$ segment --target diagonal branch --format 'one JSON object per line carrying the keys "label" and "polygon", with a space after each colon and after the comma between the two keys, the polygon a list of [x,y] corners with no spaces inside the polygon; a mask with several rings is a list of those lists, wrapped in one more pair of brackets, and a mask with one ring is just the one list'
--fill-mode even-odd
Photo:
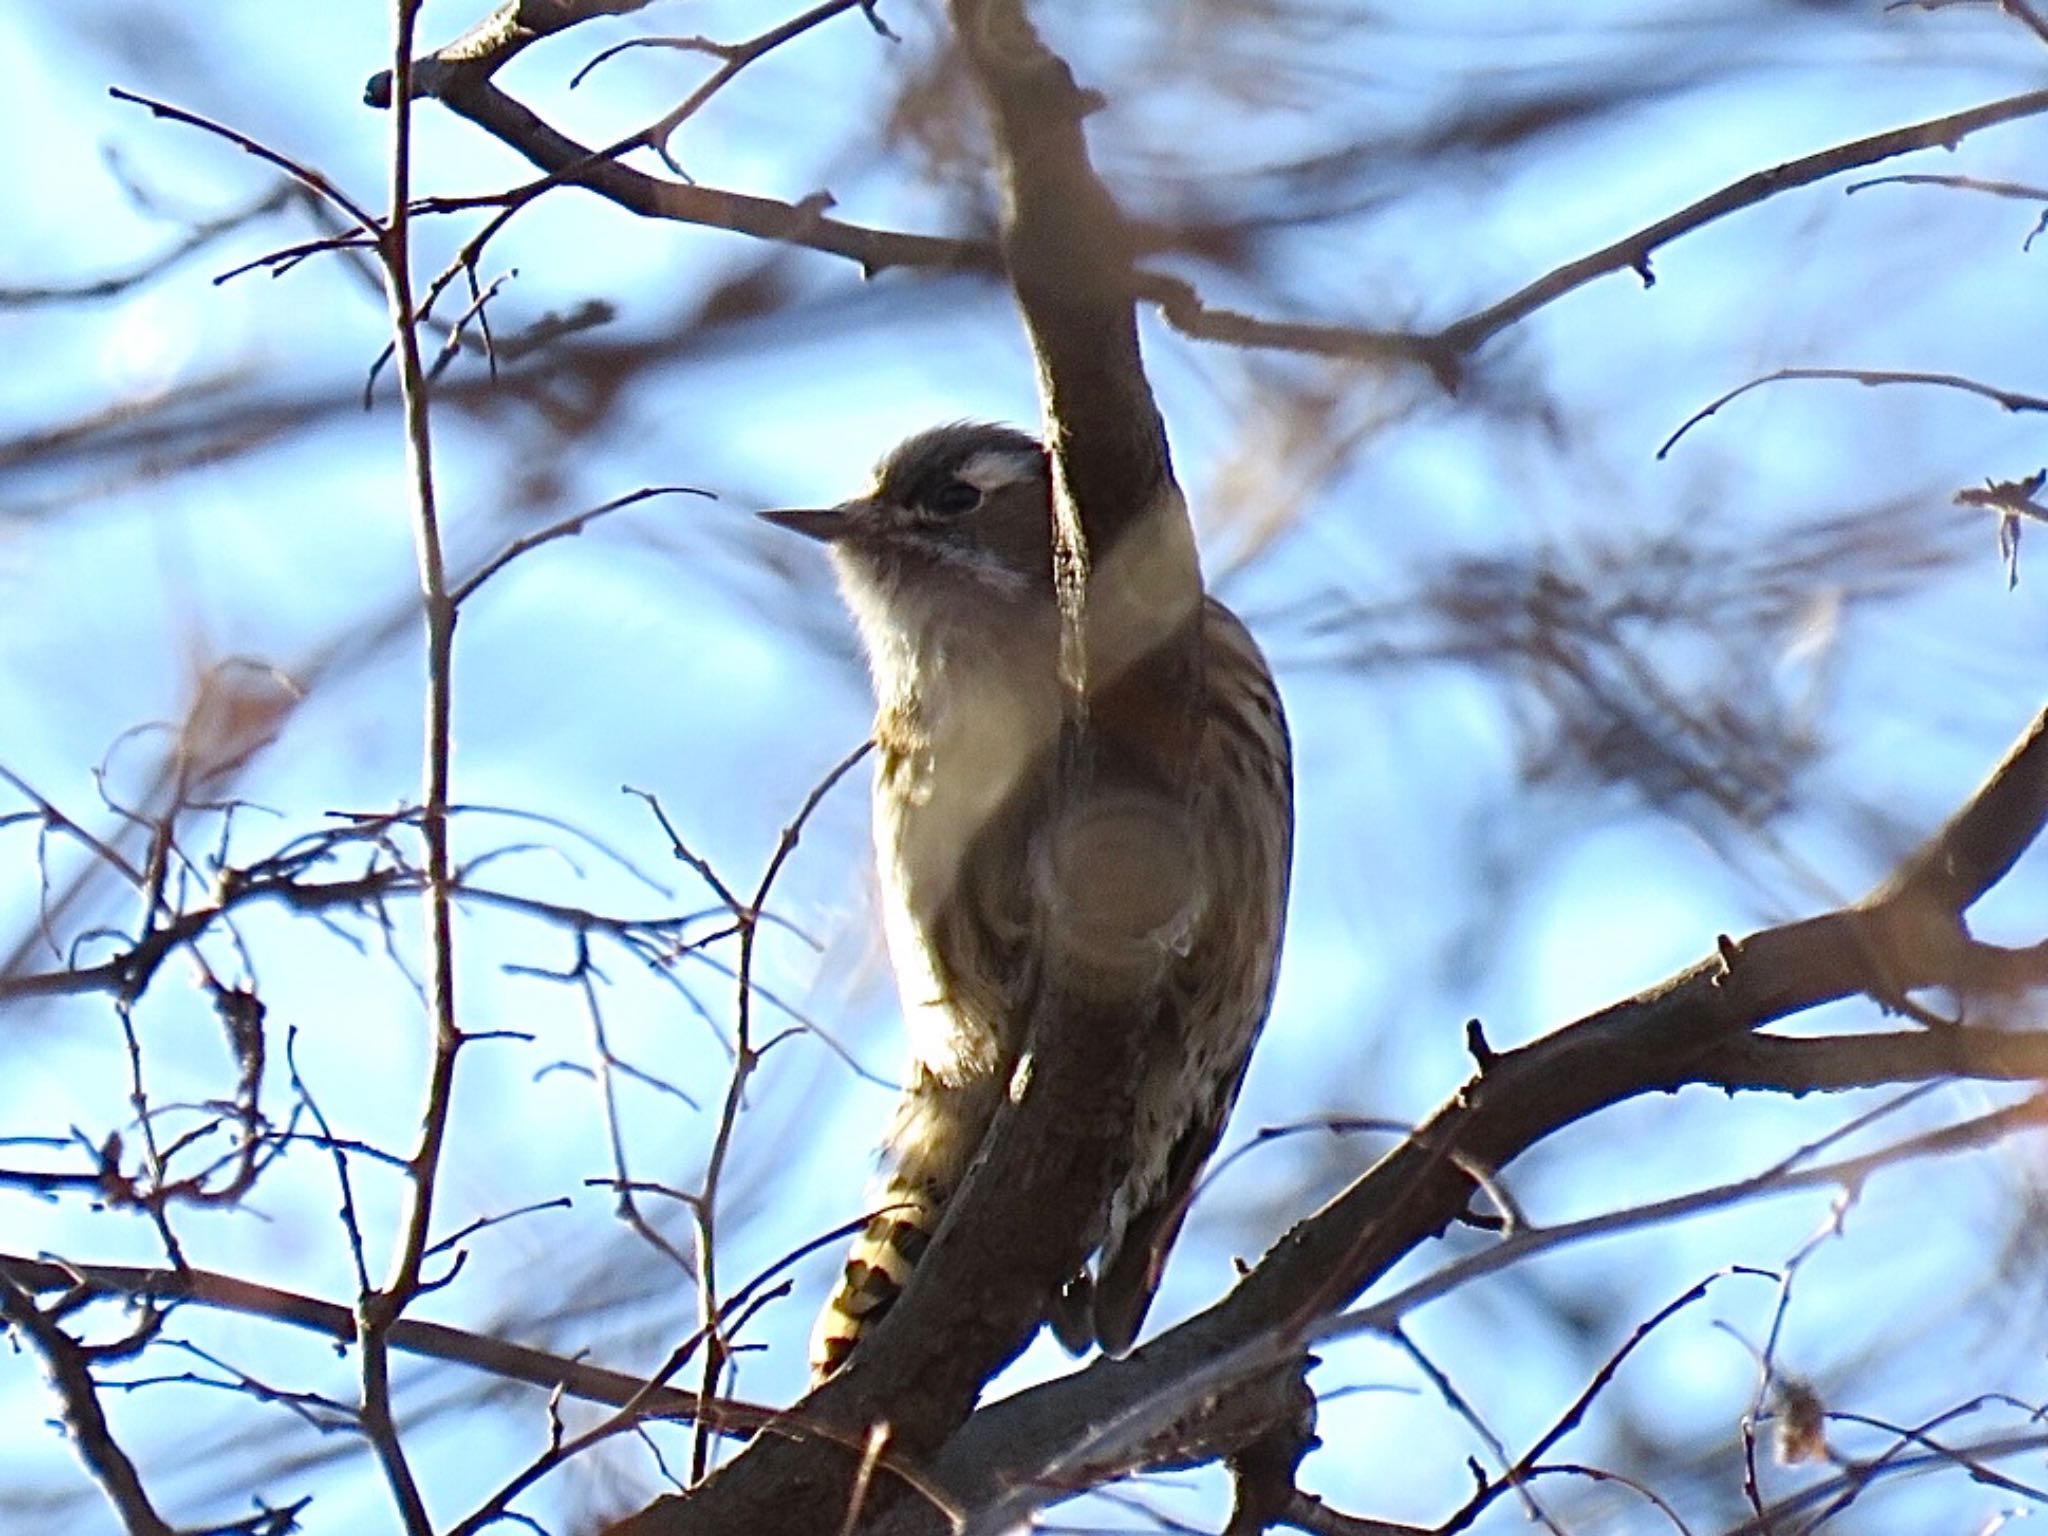
{"label": "diagonal branch", "polygon": [[2048,112],[2048,90],[2036,90],[1847,142],[1753,173],[1601,249],[1556,268],[1510,296],[1443,329],[1435,338],[1457,354],[1468,354],[1492,337],[1560,296],[1596,278],[1625,270],[1636,272],[1646,285],[1654,281],[1650,259],[1658,249],[1719,219],[1785,192],[1838,174],[1926,148],[1954,148],[1963,138],[1986,128]]}
{"label": "diagonal branch", "polygon": [[626,166],[615,157],[641,145],[638,132],[606,148],[594,150],[557,129],[490,82],[486,71],[458,68],[438,74],[432,93],[443,105],[518,151],[545,174],[548,180],[519,194],[522,203],[551,185],[577,185],[641,216],[711,227],[840,256],[856,262],[868,277],[898,266],[940,270],[991,270],[997,255],[987,242],[910,234],[851,224],[825,216],[827,197],[792,203],[663,179]]}
{"label": "diagonal branch", "polygon": [[[1952,149],[1976,132],[2048,112],[2048,91],[2039,89],[1837,144],[1742,177],[1680,209],[1534,279],[1508,296],[1431,332],[1260,317],[1206,305],[1190,283],[1166,274],[1139,271],[1130,275],[1131,294],[1158,307],[1169,324],[1191,338],[1225,344],[1376,361],[1403,360],[1423,365],[1447,388],[1456,387],[1464,362],[1493,338],[1554,301],[1600,278],[1631,270],[1650,284],[1652,256],[1664,246],[1745,208],[1836,175],[1930,148]],[[644,142],[640,134],[595,152],[560,133],[489,83],[495,68],[538,33],[491,27],[511,12],[548,12],[552,31],[604,12],[636,8],[592,0],[512,0],[468,38],[489,34],[491,46],[450,46],[419,65],[412,84],[520,152],[554,179],[584,186],[642,216],[678,220],[789,243],[855,260],[869,276],[892,266],[989,271],[997,255],[986,243],[880,230],[826,219],[814,202],[792,204],[662,180],[621,166],[615,157]],[[388,106],[392,86],[387,71],[370,80],[365,99]]]}
{"label": "diagonal branch", "polygon": [[1989,399],[2011,413],[2048,411],[2048,398],[2008,390],[1952,373],[1893,370],[1872,370],[1836,367],[1785,367],[1750,380],[1720,396],[1688,417],[1659,447],[1655,457],[1664,460],[1682,437],[1738,398],[1764,386],[1782,381],[1848,381],[1871,387],[1890,385],[1915,385],[1951,389]]}
{"label": "diagonal branch", "polygon": [[[226,1274],[189,1267],[177,1270],[137,1266],[70,1263],[0,1253],[0,1283],[28,1293],[58,1293],[73,1301],[101,1298],[194,1304],[307,1330],[345,1346],[355,1338],[354,1314],[349,1307]],[[650,1391],[642,1378],[443,1324],[407,1317],[395,1322],[386,1334],[391,1348],[415,1355],[465,1365],[501,1378],[615,1407],[639,1400],[649,1415],[704,1420],[734,1433],[757,1427],[772,1417],[768,1410],[725,1399],[700,1405],[696,1394],[666,1386]]]}
{"label": "diagonal branch", "polygon": [[371,104],[389,107],[398,88],[413,96],[435,96],[449,75],[466,74],[487,78],[529,45],[549,35],[601,16],[628,14],[646,7],[652,0],[504,0],[496,10],[454,40],[428,56],[410,61],[409,77],[401,88],[395,83],[393,70],[379,70],[367,83],[365,94]]}
{"label": "diagonal branch", "polygon": [[[972,1509],[1034,1480],[1100,1424],[1178,1404],[1172,1439],[1175,1462],[1226,1454],[1241,1433],[1247,1402],[1267,1397],[1277,1418],[1286,1408],[1294,1340],[1355,1298],[1409,1253],[1457,1220],[1478,1187],[1469,1166],[1500,1167],[1556,1131],[1626,1099],[1696,1083],[1793,1091],[1925,1079],[1953,1061],[1984,1077],[2033,1077],[2044,1064],[2041,1042],[1978,1031],[1880,1037],[1880,1042],[1751,1038],[1765,1024],[1853,994],[1889,1000],[1901,989],[1973,983],[1988,970],[2006,982],[2041,981],[2048,965],[2039,951],[1988,951],[1962,935],[1959,914],[1999,880],[2048,823],[2048,713],[2042,714],[1961,810],[1865,902],[1735,940],[1671,978],[1514,1051],[1494,1055],[1408,1140],[1279,1242],[1228,1297],[1123,1360],[1104,1360],[980,1410],[948,1445],[932,1470],[957,1501]],[[1221,1357],[1261,1342],[1273,1367],[1191,1405],[1180,1389]],[[1907,911],[1922,935],[1934,926],[1929,913],[1949,913],[1955,942],[1892,948]],[[933,1529],[907,1507],[882,1529],[892,1532]],[[1090,1469],[1085,1484],[1130,1470],[1122,1464]],[[1065,1482],[1047,1500],[1079,1491]],[[1899,1076],[1878,1078],[1887,1063]]]}
{"label": "diagonal branch", "polygon": [[6,1273],[0,1271],[0,1321],[27,1340],[42,1355],[54,1389],[63,1406],[63,1421],[76,1449],[118,1513],[129,1536],[176,1536],[153,1506],[134,1463],[116,1441],[99,1401],[98,1387],[91,1374],[91,1353],[38,1307],[32,1295]]}

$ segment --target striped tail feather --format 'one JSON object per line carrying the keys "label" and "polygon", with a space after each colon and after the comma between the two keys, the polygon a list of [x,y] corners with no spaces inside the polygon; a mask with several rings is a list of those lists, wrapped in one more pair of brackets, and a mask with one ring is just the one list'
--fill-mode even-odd
{"label": "striped tail feather", "polygon": [[910,1273],[929,1245],[941,1211],[909,1188],[891,1187],[888,1199],[851,1243],[840,1279],[817,1320],[809,1349],[813,1382],[822,1382],[840,1369],[864,1332],[884,1316],[907,1284]]}

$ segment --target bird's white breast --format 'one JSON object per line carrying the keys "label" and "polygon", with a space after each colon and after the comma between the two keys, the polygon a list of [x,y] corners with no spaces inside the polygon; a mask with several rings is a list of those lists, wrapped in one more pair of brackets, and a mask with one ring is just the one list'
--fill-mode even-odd
{"label": "bird's white breast", "polygon": [[915,660],[916,692],[898,689],[882,720],[883,755],[876,777],[873,823],[885,910],[885,930],[914,1058],[937,1077],[952,1082],[1003,1069],[1005,1020],[1001,1001],[985,995],[993,978],[962,973],[974,961],[963,949],[965,935],[997,933],[1021,920],[1028,847],[1006,848],[1002,833],[985,840],[1026,776],[1040,767],[1058,729],[1058,695],[1048,667],[1021,672],[1002,657],[951,650]]}

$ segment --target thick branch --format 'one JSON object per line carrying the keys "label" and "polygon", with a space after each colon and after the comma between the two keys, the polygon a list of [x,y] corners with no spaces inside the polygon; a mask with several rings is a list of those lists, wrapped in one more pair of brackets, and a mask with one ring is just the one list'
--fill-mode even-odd
{"label": "thick branch", "polygon": [[[639,145],[638,134],[604,149],[591,149],[563,133],[491,83],[487,66],[460,63],[436,70],[416,86],[519,152],[555,182],[580,186],[640,216],[697,224],[817,250],[856,261],[868,276],[899,265],[933,269],[992,269],[996,254],[986,242],[920,236],[849,224],[823,215],[829,200],[821,198],[794,204],[662,179],[625,166],[616,157]],[[379,80],[372,80],[369,95],[374,103]]]}
{"label": "thick branch", "polygon": [[[1896,949],[1894,911],[1964,910],[2003,874],[2048,821],[2048,714],[2044,713],[1950,823],[1865,903],[1735,940],[1668,980],[1515,1051],[1494,1056],[1406,1142],[1279,1242],[1230,1296],[1123,1360],[1108,1360],[980,1410],[931,1468],[951,1499],[973,1509],[1060,1464],[1058,1498],[1144,1462],[1127,1454],[1099,1467],[1063,1460],[1098,1427],[1177,1398],[1177,1388],[1222,1356],[1263,1342],[1268,1368],[1177,1417],[1178,1460],[1212,1446],[1210,1419],[1233,1418],[1247,1394],[1284,1395],[1299,1334],[1364,1292],[1399,1260],[1460,1217],[1477,1188],[1463,1167],[1497,1168],[1577,1119],[1644,1093],[1699,1083],[1793,1091],[1919,1080],[1948,1071],[1990,1078],[2035,1077],[2048,1052],[2035,1037],[1955,1030],[1852,1041],[1749,1038],[1765,1024],[1850,995],[1891,998],[1902,988],[1967,985],[1991,973],[2007,984],[2043,974],[2038,951],[1988,951],[1967,941]],[[907,1507],[881,1528],[893,1533],[937,1529]]]}
{"label": "thick branch", "polygon": [[1003,249],[1038,364],[1048,426],[1082,516],[1091,551],[1107,551],[1169,481],[1164,432],[1141,362],[1132,299],[1132,240],[1126,221],[1089,161],[1082,124],[1101,101],[1078,86],[1066,64],[1037,38],[1019,0],[952,0],[951,13],[963,50],[988,103],[1007,206]]}
{"label": "thick branch", "polygon": [[2048,712],[2044,712],[2017,742],[1976,793],[1940,831],[1910,857],[1870,900],[1871,907],[1924,903],[1956,919],[2002,879],[2035,840],[2048,816]]}
{"label": "thick branch", "polygon": [[[486,79],[531,43],[596,17],[629,13],[644,8],[651,0],[504,0],[497,10],[456,39],[427,57],[412,61],[408,86],[413,96],[438,95],[441,83],[454,74]],[[389,108],[393,97],[393,71],[383,69],[372,76],[365,89],[365,99],[373,105]]]}
{"label": "thick branch", "polygon": [[[888,1455],[865,1497],[871,1511],[900,1501],[909,1489],[926,1515],[942,1516],[913,1470],[937,1453],[971,1411],[983,1384],[1025,1347],[1060,1286],[1078,1270],[1097,1234],[1073,1213],[1105,1209],[1121,1168],[1146,1012],[1158,1009],[1170,947],[1159,940],[1161,886],[1099,877],[1095,860],[1060,861],[1046,860],[1043,931],[1027,1056],[1018,1069],[1011,1096],[903,1293],[838,1373],[739,1457],[686,1496],[664,1499],[614,1528],[613,1536],[678,1536],[685,1532],[807,1533],[840,1529],[860,1497],[860,1450],[882,1434]],[[1083,807],[1053,830],[1104,838],[1104,814],[1118,816],[1117,834],[1147,841],[1156,863],[1186,830],[1177,814],[1117,797],[1109,812]]]}
{"label": "thick branch", "polygon": [[[1917,1031],[1801,1038],[1754,1034],[1735,1039],[1699,1058],[1693,1081],[1729,1089],[1759,1089],[1797,1094],[1959,1079],[1986,1081],[2048,1081],[2048,1033],[1953,1027]],[[2048,966],[2038,966],[2036,985],[2048,985]]]}

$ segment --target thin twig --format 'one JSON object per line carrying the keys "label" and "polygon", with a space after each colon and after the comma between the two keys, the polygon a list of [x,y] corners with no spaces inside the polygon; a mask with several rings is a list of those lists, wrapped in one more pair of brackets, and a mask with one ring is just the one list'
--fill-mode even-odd
{"label": "thin twig", "polygon": [[1525,1482],[1537,1473],[1542,1457],[1582,1422],[1594,1401],[1614,1378],[1625,1360],[1665,1322],[1702,1298],[1716,1282],[1732,1275],[1771,1278],[1770,1272],[1738,1264],[1706,1276],[1643,1321],[1605,1361],[1578,1396],[1557,1419],[1503,1475],[1475,1492],[1466,1505],[1436,1528],[1436,1536],[1453,1536],[1467,1527],[1505,1490]]}
{"label": "thin twig", "polygon": [[1559,267],[1497,303],[1456,322],[1436,334],[1435,341],[1462,355],[1565,293],[1605,274],[1635,271],[1646,285],[1654,281],[1649,261],[1656,250],[1731,213],[1846,171],[1926,148],[1955,148],[1964,138],[1984,129],[2048,112],[2048,90],[2036,90],[1850,141],[1755,172],[1601,249]]}
{"label": "thin twig", "polygon": [[364,1294],[359,1305],[364,1429],[382,1466],[409,1536],[429,1536],[433,1525],[396,1427],[390,1393],[388,1331],[421,1290],[423,1262],[429,1247],[437,1183],[451,1109],[456,1060],[462,1043],[454,997],[453,869],[449,840],[455,606],[449,596],[434,478],[427,395],[412,285],[409,217],[413,115],[409,81],[420,0],[395,0],[393,54],[399,97],[392,115],[389,217],[379,244],[399,361],[406,453],[425,630],[426,668],[423,786],[419,816],[423,842],[430,1053],[419,1140],[408,1167],[407,1204],[389,1277],[382,1289]]}
{"label": "thin twig", "polygon": [[679,169],[669,154],[668,143],[678,128],[752,63],[830,19],[850,9],[866,9],[866,0],[826,0],[810,9],[742,43],[707,48],[721,58],[721,67],[672,111],[640,133],[641,142],[655,151],[672,170]]}
{"label": "thin twig", "polygon": [[591,523],[614,512],[654,497],[682,494],[716,500],[714,493],[693,486],[667,485],[639,489],[572,515],[546,527],[514,540],[473,574],[457,584],[450,593],[450,602],[458,608],[492,577],[528,551],[556,539],[578,535]]}
{"label": "thin twig", "polygon": [[109,87],[109,95],[115,99],[144,107],[157,117],[186,124],[212,134],[280,170],[321,199],[330,203],[354,222],[361,231],[375,235],[382,229],[377,220],[320,172],[235,129],[197,113],[117,87]]}
{"label": "thin twig", "polygon": [[1520,1494],[1526,1515],[1549,1530],[1553,1536],[1565,1536],[1564,1531],[1528,1487],[1527,1469],[1509,1457],[1504,1444],[1447,1374],[1397,1324],[1386,1331],[1386,1335],[1421,1371],[1449,1407],[1479,1438],[1503,1469],[1500,1479],[1501,1486],[1512,1487]]}
{"label": "thin twig", "polygon": [[1665,441],[1654,455],[1660,460],[1666,457],[1674,445],[1693,428],[1736,399],[1756,389],[1780,381],[1847,381],[1870,387],[1890,385],[1919,385],[1957,390],[1995,402],[2008,412],[2048,412],[2048,398],[1999,388],[1961,375],[1933,372],[1815,367],[1789,367],[1755,378],[1722,395],[1689,417]]}
{"label": "thin twig", "polygon": [[[443,1324],[402,1317],[388,1330],[389,1347],[420,1357],[450,1362],[545,1390],[561,1389],[580,1399],[613,1407],[638,1401],[647,1414],[681,1420],[707,1415],[725,1431],[742,1434],[761,1427],[777,1414],[765,1406],[727,1400],[704,1404],[693,1393],[665,1387],[651,1391],[643,1378]],[[194,1268],[175,1271],[156,1266],[78,1264],[0,1253],[0,1275],[31,1292],[55,1292],[80,1299],[99,1297],[183,1302],[305,1330],[342,1346],[356,1337],[357,1323],[349,1307],[222,1273]]]}
{"label": "thin twig", "polygon": [[234,211],[192,223],[180,238],[159,253],[140,262],[121,273],[74,283],[0,287],[0,307],[23,308],[46,304],[84,302],[116,296],[147,283],[223,236],[286,208],[298,194],[292,186],[280,183],[257,199]]}
{"label": "thin twig", "polygon": [[[753,967],[760,914],[784,865],[796,847],[804,826],[824,798],[870,751],[873,742],[865,741],[839,761],[812,789],[784,830],[757,886],[752,901],[735,911],[740,920],[734,1057],[724,1101],[694,1213],[697,1224],[700,1323],[708,1333],[701,1394],[715,1395],[726,1360],[724,1344],[716,1329],[720,1312],[716,1276],[716,1224],[722,1175],[737,1128],[746,1087],[762,1051],[752,1041]],[[701,1480],[708,1469],[709,1430],[700,1423],[692,1441],[692,1481]]]}

